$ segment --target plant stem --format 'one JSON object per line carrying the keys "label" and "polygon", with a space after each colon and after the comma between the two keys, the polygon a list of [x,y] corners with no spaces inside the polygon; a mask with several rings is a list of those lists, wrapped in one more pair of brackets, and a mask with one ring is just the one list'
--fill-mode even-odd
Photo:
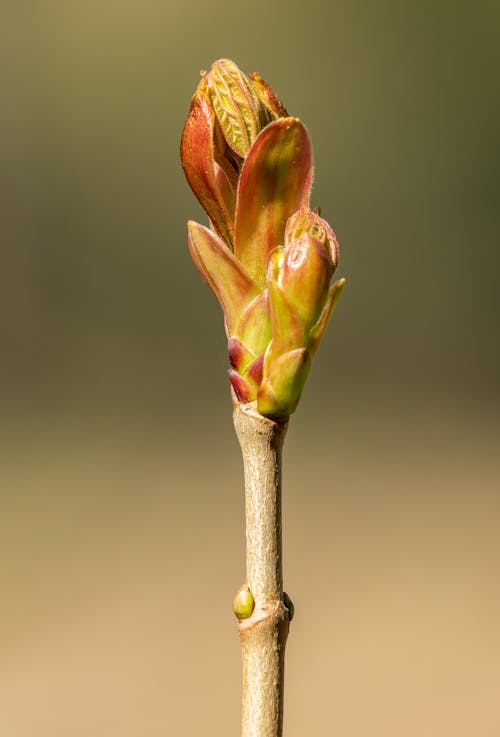
{"label": "plant stem", "polygon": [[236,432],[242,451],[245,481],[246,541],[246,558],[247,584],[256,604],[251,616],[239,621],[239,633],[242,650],[243,672],[242,724],[242,737],[281,737],[283,717],[284,655],[289,626],[289,613],[283,602],[281,528],[281,455],[288,421],[274,421],[260,415],[252,404],[241,404],[236,406],[233,417]]}

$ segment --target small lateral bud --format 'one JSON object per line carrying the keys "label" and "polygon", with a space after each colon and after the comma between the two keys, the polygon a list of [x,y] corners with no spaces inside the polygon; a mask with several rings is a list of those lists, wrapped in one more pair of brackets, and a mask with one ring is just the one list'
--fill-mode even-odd
{"label": "small lateral bud", "polygon": [[244,583],[237,591],[233,601],[233,611],[238,619],[245,619],[250,617],[254,609],[255,603],[252,595],[248,586]]}
{"label": "small lateral bud", "polygon": [[291,599],[287,593],[283,591],[283,601],[284,605],[288,611],[289,621],[291,622],[294,616],[294,612],[295,610],[294,605]]}

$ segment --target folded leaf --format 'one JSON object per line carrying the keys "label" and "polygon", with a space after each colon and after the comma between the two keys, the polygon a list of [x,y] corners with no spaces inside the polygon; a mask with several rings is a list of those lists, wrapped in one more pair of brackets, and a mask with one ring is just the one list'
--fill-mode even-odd
{"label": "folded leaf", "polygon": [[315,323],[321,313],[324,306],[334,269],[331,258],[326,246],[318,239],[311,237],[306,231],[298,239],[293,241],[286,247],[279,279],[279,284],[295,307],[307,331]]}
{"label": "folded leaf", "polygon": [[258,290],[253,280],[217,235],[207,228],[192,221],[188,221],[188,245],[194,261],[200,272],[213,289],[223,309],[226,319],[229,334],[233,334],[236,325],[248,302],[258,294]]}
{"label": "folded leaf", "polygon": [[227,193],[222,194],[218,180],[219,173],[215,168],[214,146],[213,142],[214,134],[215,114],[204,92],[202,80],[192,100],[190,111],[183,131],[181,143],[181,159],[186,178],[194,193],[205,210],[219,235],[226,242],[232,247],[234,240],[233,222],[225,200]]}
{"label": "folded leaf", "polygon": [[259,285],[264,287],[267,259],[272,249],[284,243],[285,226],[288,219],[297,209],[308,203],[312,176],[312,149],[308,133],[299,119],[289,117],[276,119],[262,131],[254,142],[243,165],[238,186],[234,234],[235,240],[235,255]]}
{"label": "folded leaf", "polygon": [[311,355],[314,355],[324,334],[330,318],[334,310],[346,281],[345,278],[341,278],[330,287],[325,306],[317,322],[311,330],[310,333],[310,347]]}
{"label": "folded leaf", "polygon": [[226,59],[220,59],[213,64],[207,76],[207,91],[224,137],[236,154],[242,158],[246,156],[253,142],[262,128],[262,118],[265,113],[253,82],[237,66],[233,61]]}

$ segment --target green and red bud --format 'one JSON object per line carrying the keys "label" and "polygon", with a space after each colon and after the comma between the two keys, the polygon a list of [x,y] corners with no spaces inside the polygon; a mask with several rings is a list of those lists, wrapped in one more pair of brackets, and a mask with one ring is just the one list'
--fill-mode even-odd
{"label": "green and red bud", "polygon": [[312,327],[322,311],[328,291],[334,267],[327,248],[318,240],[305,233],[285,248],[282,268],[278,279],[278,283],[294,305],[304,326]]}
{"label": "green and red bud", "polygon": [[247,77],[231,60],[221,59],[212,64],[210,71],[202,73],[202,78],[192,99],[190,110],[183,132],[181,144],[181,159],[186,177],[194,193],[207,213],[214,229],[232,249],[233,248],[236,193],[241,167],[253,143],[259,134],[270,122],[287,113],[268,85],[256,74]]}
{"label": "green and red bud", "polygon": [[286,416],[295,410],[309,371],[313,349],[317,343],[317,324],[321,317],[327,318],[325,313],[330,301],[330,285],[338,257],[338,244],[331,228],[322,218],[307,207],[303,207],[289,218],[285,231],[285,247],[276,248],[271,254],[268,261],[267,280],[272,332],[272,339],[266,351],[263,367],[263,377],[257,398],[259,411],[263,414],[277,417]]}
{"label": "green and red bud", "polygon": [[257,402],[258,411],[269,417],[284,417],[294,411],[299,400],[311,363],[345,280],[330,284],[338,262],[338,242],[329,224],[308,207],[312,178],[312,149],[309,135],[300,120],[290,117],[272,90],[256,72],[247,77],[232,61],[221,59],[203,77],[193,98],[181,145],[182,162],[188,181],[210,219],[210,229],[190,221],[188,242],[192,257],[204,280],[212,287],[224,311],[231,369],[229,375],[237,402]]}

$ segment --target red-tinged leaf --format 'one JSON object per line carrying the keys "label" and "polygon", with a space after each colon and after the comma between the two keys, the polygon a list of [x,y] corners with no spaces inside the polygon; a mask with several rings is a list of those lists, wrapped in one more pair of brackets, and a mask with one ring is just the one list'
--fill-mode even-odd
{"label": "red-tinged leaf", "polygon": [[233,369],[242,372],[255,358],[255,354],[250,351],[241,341],[234,337],[230,337],[228,341],[228,353],[230,362]]}
{"label": "red-tinged leaf", "polygon": [[260,98],[264,103],[270,114],[273,118],[283,117],[287,117],[288,114],[281,101],[277,97],[272,89],[257,72],[253,72],[249,75],[253,82]]}
{"label": "red-tinged leaf", "polygon": [[264,353],[262,353],[246,368],[246,374],[250,380],[252,382],[257,386],[259,386],[262,380],[263,373]]}
{"label": "red-tinged leaf", "polygon": [[329,252],[323,243],[305,232],[297,240],[293,240],[286,248],[279,280],[279,284],[299,313],[302,322],[307,330],[316,322],[323,309],[334,270]]}
{"label": "red-tinged leaf", "polygon": [[253,401],[256,394],[255,389],[251,387],[249,383],[237,372],[235,370],[231,369],[228,373],[231,384],[237,399],[241,402],[246,403]]}
{"label": "red-tinged leaf", "polygon": [[235,224],[235,255],[259,285],[265,285],[267,259],[272,249],[283,244],[286,222],[295,211],[308,203],[312,176],[312,149],[309,135],[300,120],[289,117],[276,119],[262,131],[254,142],[243,165],[238,188]]}
{"label": "red-tinged leaf", "polygon": [[[276,282],[271,280],[268,284],[269,301],[270,307],[272,330],[272,340],[269,353],[269,360],[273,361],[282,354],[294,349],[305,347],[307,338],[304,326],[296,309],[282,289]],[[266,366],[268,360],[266,357]]]}
{"label": "red-tinged leaf", "polygon": [[308,207],[303,207],[292,215],[287,222],[285,233],[285,245],[288,245],[295,240],[297,240],[306,233],[310,236],[321,242],[327,249],[333,264],[333,271],[337,267],[339,255],[339,245],[336,236],[328,222],[321,217],[318,212],[314,212]]}
{"label": "red-tinged leaf", "polygon": [[221,238],[232,248],[234,240],[234,232],[232,218],[227,206],[225,198],[220,189],[214,164],[214,147],[213,142],[214,136],[215,114],[205,93],[203,87],[203,79],[192,100],[190,111],[183,131],[181,143],[181,159],[186,178],[194,193],[205,210]]}
{"label": "red-tinged leaf", "polygon": [[236,325],[248,302],[257,295],[258,291],[254,282],[242,266],[217,235],[207,228],[192,221],[188,221],[188,245],[194,261],[201,274],[213,289],[223,309],[226,319],[229,333],[233,334]]}
{"label": "red-tinged leaf", "polygon": [[267,289],[246,306],[238,324],[235,333],[242,342],[256,355],[264,352],[271,339],[271,325]]}
{"label": "red-tinged leaf", "polygon": [[324,308],[318,320],[310,332],[310,347],[311,355],[314,355],[324,334],[330,318],[334,310],[346,281],[345,278],[341,278],[333,284],[330,288]]}

